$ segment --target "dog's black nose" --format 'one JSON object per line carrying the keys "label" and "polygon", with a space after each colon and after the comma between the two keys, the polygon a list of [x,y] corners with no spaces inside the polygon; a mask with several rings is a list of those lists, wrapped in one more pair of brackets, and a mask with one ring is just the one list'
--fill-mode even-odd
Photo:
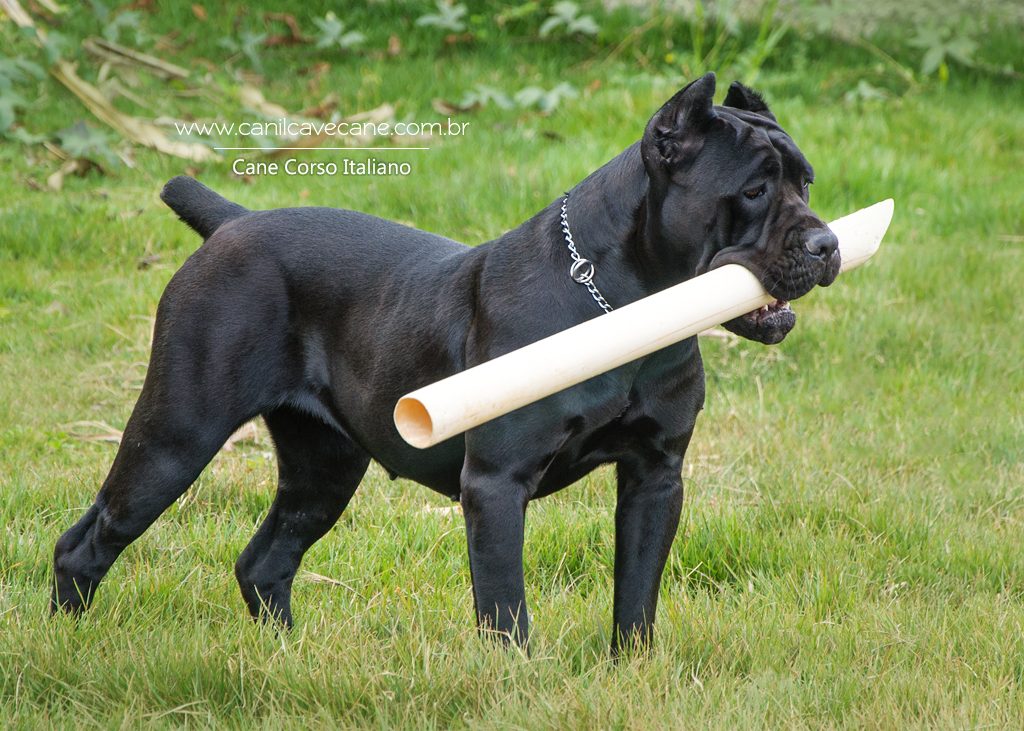
{"label": "dog's black nose", "polygon": [[828,228],[823,228],[819,229],[814,229],[806,233],[804,237],[804,246],[811,255],[824,259],[829,259],[836,251],[838,247],[838,240],[834,233]]}

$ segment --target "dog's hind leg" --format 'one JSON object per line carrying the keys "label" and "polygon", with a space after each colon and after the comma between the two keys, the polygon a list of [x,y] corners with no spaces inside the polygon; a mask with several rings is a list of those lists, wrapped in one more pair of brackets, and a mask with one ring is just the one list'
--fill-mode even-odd
{"label": "dog's hind leg", "polygon": [[123,550],[146,530],[192,483],[243,419],[229,419],[221,415],[192,414],[181,404],[174,408],[174,417],[167,415],[168,407],[154,405],[153,393],[144,390],[124,432],[115,460],[93,504],[82,518],[58,539],[54,553],[54,583],[52,588],[51,609],[77,613],[88,607],[100,581]]}
{"label": "dog's hind leg", "polygon": [[171,280],[157,310],[152,353],[143,389],[127,424],[115,460],[90,510],[55,544],[52,610],[81,611],[89,605],[97,585],[126,546],[140,536],[194,481],[235,429],[282,400],[290,385],[288,375],[296,370],[287,340],[287,308],[281,306],[283,285],[273,276],[274,268],[257,258],[209,262],[209,251],[199,250]]}
{"label": "dog's hind leg", "polygon": [[335,524],[358,486],[370,461],[370,456],[344,433],[316,418],[286,405],[263,415],[276,446],[279,474],[278,492],[266,518],[236,563],[235,573],[248,608],[254,619],[275,619],[290,627],[293,622],[290,604],[292,582],[305,552]]}

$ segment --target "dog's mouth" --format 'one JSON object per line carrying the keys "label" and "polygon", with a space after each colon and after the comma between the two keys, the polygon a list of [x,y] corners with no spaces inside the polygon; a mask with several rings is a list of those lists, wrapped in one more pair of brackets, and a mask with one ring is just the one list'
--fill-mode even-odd
{"label": "dog's mouth", "polygon": [[796,325],[796,315],[790,307],[790,301],[801,297],[817,286],[828,286],[835,279],[840,267],[840,258],[837,252],[826,262],[802,256],[788,256],[767,265],[760,261],[747,258],[742,259],[735,253],[712,261],[712,268],[727,263],[738,263],[746,267],[756,275],[770,295],[775,298],[772,302],[723,324],[726,329],[745,338],[765,344],[776,344],[782,341]]}
{"label": "dog's mouth", "polygon": [[788,301],[781,299],[777,299],[772,302],[746,314],[724,323],[724,327],[734,333],[748,339],[766,344],[776,344],[782,341],[796,324],[796,313],[792,310]]}
{"label": "dog's mouth", "polygon": [[775,327],[782,324],[787,320],[795,320],[795,314],[786,300],[776,299],[775,301],[742,316],[750,324],[755,327]]}

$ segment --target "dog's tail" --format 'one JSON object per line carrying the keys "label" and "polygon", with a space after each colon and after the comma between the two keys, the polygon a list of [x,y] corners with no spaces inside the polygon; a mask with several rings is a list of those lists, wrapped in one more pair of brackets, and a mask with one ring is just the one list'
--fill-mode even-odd
{"label": "dog's tail", "polygon": [[248,212],[248,209],[226,199],[193,178],[186,176],[177,176],[168,181],[160,193],[161,200],[173,210],[180,218],[205,239],[212,235],[224,223]]}

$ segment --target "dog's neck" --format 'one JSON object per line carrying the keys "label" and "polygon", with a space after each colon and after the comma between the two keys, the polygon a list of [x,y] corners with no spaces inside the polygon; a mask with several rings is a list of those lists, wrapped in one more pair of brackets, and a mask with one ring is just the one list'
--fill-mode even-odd
{"label": "dog's neck", "polygon": [[[669,240],[656,224],[660,219],[660,202],[651,195],[651,182],[641,157],[640,146],[637,142],[586,178],[569,192],[568,221],[580,255],[594,262],[597,273],[595,281],[614,306],[655,292],[694,276],[701,254],[698,246],[685,247],[681,252],[677,242]],[[633,292],[638,284],[642,292]],[[621,290],[617,298],[615,290]]]}
{"label": "dog's neck", "polygon": [[[591,261],[595,267],[594,283],[612,307],[620,307],[695,276],[703,246],[674,240],[659,230],[661,211],[658,193],[651,193],[652,186],[641,156],[640,143],[635,143],[568,191],[567,220],[580,256]],[[502,287],[519,278],[552,275],[565,277],[567,290],[578,289],[580,302],[589,302],[591,296],[583,287],[570,283],[569,272],[572,261],[561,225],[561,208],[563,200],[561,196],[546,208],[518,227],[477,248],[478,255],[491,261],[495,269],[506,274]]]}

